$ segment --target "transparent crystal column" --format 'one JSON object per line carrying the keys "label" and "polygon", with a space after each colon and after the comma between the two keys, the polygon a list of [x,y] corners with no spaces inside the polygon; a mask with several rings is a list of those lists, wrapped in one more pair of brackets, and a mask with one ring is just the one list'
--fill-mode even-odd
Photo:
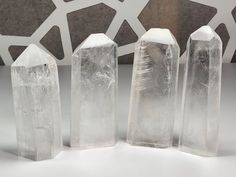
{"label": "transparent crystal column", "polygon": [[115,144],[115,125],[116,109],[117,87],[118,78],[117,77],[118,72],[117,59],[117,45],[104,34],[92,34],[76,49],[72,57],[72,90],[71,94],[72,102],[71,136],[71,147],[79,147],[83,149],[97,147],[110,146]]}
{"label": "transparent crystal column", "polygon": [[179,47],[174,37],[168,29],[151,29],[143,35],[136,45],[133,69],[133,73],[131,90],[128,131],[127,140],[129,144],[164,148],[172,145],[173,131],[173,125],[175,117],[176,103],[177,85],[179,62]]}
{"label": "transparent crystal column", "polygon": [[187,60],[185,66],[185,71],[182,111],[182,123],[180,139],[180,149],[192,153],[207,156],[213,156],[217,154],[218,138],[219,115],[220,107],[221,78],[222,56],[222,43],[220,37],[208,26],[204,26],[192,33],[188,41],[187,50]]}
{"label": "transparent crystal column", "polygon": [[43,160],[53,158],[56,154],[60,152],[62,146],[61,127],[61,112],[59,91],[59,87],[57,66],[54,58],[49,55],[35,45],[31,44],[26,49],[11,66],[11,72],[14,102],[17,130],[18,154],[20,156],[34,160]]}

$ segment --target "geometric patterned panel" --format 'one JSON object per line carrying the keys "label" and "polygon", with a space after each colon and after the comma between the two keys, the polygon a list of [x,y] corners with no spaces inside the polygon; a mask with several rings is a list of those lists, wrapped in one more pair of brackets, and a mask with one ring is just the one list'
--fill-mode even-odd
{"label": "geometric patterned panel", "polygon": [[223,55],[225,51],[229,41],[230,37],[227,29],[225,24],[221,23],[215,30],[217,34],[221,37],[223,45],[222,48],[223,46]]}
{"label": "geometric patterned panel", "polygon": [[63,49],[61,38],[60,32],[60,28],[57,26],[53,26],[45,35],[40,41],[40,43],[52,53],[56,58],[60,60],[64,58],[64,54]]}
{"label": "geometric patterned panel", "polygon": [[1,0],[0,3],[0,23],[1,21],[0,30],[0,34],[4,35],[21,36],[31,36],[37,29],[47,18],[56,8],[56,7],[51,0]]}
{"label": "geometric patterned panel", "polygon": [[236,63],[236,50],[235,50],[232,61],[232,63]]}
{"label": "geometric patterned panel", "polygon": [[55,56],[59,65],[65,65],[70,64],[73,51],[89,34],[99,32],[105,33],[119,45],[118,49],[119,63],[132,63],[135,42],[151,27],[169,28],[176,37],[181,49],[181,62],[185,62],[185,53],[186,43],[190,33],[203,25],[208,24],[222,37],[224,51],[223,62],[236,62],[236,0],[140,0],[44,0],[6,0],[0,2],[0,25],[0,43],[0,65],[10,65],[30,43],[34,43],[44,50]]}
{"label": "geometric patterned panel", "polygon": [[130,53],[132,54],[127,54],[119,57],[119,64],[133,64],[134,54],[135,53]]}
{"label": "geometric patterned panel", "polygon": [[114,39],[114,41],[119,45],[117,46],[121,46],[136,42],[138,39],[138,37],[129,24],[126,20],[124,20],[121,26]]}
{"label": "geometric patterned panel", "polygon": [[234,19],[236,23],[236,7],[232,10],[232,14],[234,18]]}
{"label": "geometric patterned panel", "polygon": [[150,0],[138,17],[141,22],[145,28],[147,30],[154,27],[161,27],[168,28],[174,35],[180,46],[181,50],[181,55],[185,50],[187,41],[190,34],[201,26],[207,24],[214,16],[218,12],[215,8],[208,6],[203,5],[193,2],[186,0]]}
{"label": "geometric patterned panel", "polygon": [[10,46],[8,49],[11,55],[13,60],[15,61],[21,53],[25,50],[27,46]]}
{"label": "geometric patterned panel", "polygon": [[0,65],[4,65],[4,63],[1,56],[0,57]]}
{"label": "geometric patterned panel", "polygon": [[86,8],[68,13],[67,16],[70,34],[72,45],[73,50],[82,42],[92,33],[106,33],[107,29],[108,29],[116,13],[116,11],[103,3],[101,3]]}

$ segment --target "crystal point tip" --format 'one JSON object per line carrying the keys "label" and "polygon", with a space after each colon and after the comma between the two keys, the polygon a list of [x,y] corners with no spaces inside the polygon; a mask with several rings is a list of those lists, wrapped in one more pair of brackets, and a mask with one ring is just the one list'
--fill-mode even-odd
{"label": "crystal point tip", "polygon": [[209,41],[213,39],[214,37],[219,38],[218,34],[209,26],[207,25],[205,26],[203,26],[201,27],[190,35],[190,38],[193,40],[205,41]]}
{"label": "crystal point tip", "polygon": [[54,57],[51,56],[43,50],[36,45],[34,44],[30,44],[16,60],[12,65],[13,67],[16,66],[32,67],[42,65],[47,64],[55,60],[50,60]]}
{"label": "crystal point tip", "polygon": [[89,36],[81,45],[80,44],[78,48],[92,48],[105,45],[112,45],[117,44],[113,41],[103,33],[97,33],[93,34],[89,35]]}
{"label": "crystal point tip", "polygon": [[175,44],[177,43],[174,37],[170,31],[169,29],[156,28],[152,28],[148,30],[141,38],[141,40],[146,41],[157,43],[164,44]]}

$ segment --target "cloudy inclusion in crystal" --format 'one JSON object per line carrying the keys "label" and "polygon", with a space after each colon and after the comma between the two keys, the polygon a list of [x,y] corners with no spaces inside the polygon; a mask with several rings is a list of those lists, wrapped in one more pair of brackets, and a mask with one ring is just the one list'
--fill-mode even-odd
{"label": "cloudy inclusion in crystal", "polygon": [[192,33],[188,41],[187,50],[187,60],[185,66],[185,71],[183,91],[182,114],[182,122],[180,140],[179,144],[181,150],[200,155],[207,156],[213,156],[217,155],[218,139],[219,114],[220,108],[221,77],[222,59],[222,43],[220,37],[208,26],[204,26]]}
{"label": "cloudy inclusion in crystal", "polygon": [[104,34],[92,34],[76,49],[72,57],[72,89],[71,93],[72,103],[71,136],[71,147],[79,147],[83,149],[95,147],[112,146],[115,142],[115,124],[116,108],[117,86],[118,79],[117,76],[118,72],[117,63],[117,45]]}
{"label": "cloudy inclusion in crystal", "polygon": [[168,29],[151,29],[143,35],[136,45],[134,63],[133,68],[133,72],[129,113],[129,120],[127,140],[130,144],[157,147],[168,147],[172,145],[173,131],[173,125],[175,117],[177,86],[179,59],[179,47],[174,37]]}
{"label": "cloudy inclusion in crystal", "polygon": [[59,87],[57,66],[55,60],[49,55],[35,45],[31,44],[18,58],[11,66],[11,71],[13,94],[17,128],[17,134],[18,154],[20,156],[34,160],[43,160],[52,158],[61,151],[62,144],[61,131],[61,110],[59,92]]}

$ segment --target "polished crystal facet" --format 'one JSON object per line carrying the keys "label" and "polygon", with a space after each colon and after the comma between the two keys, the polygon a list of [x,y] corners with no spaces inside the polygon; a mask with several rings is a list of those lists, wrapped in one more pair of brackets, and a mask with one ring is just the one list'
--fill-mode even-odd
{"label": "polished crystal facet", "polygon": [[192,33],[188,41],[187,50],[187,61],[185,65],[185,74],[184,78],[182,112],[182,123],[180,139],[180,149],[192,153],[207,156],[214,156],[217,154],[218,138],[219,115],[220,107],[221,76],[222,58],[222,43],[220,37],[208,26],[204,26]]}
{"label": "polished crystal facet", "polygon": [[115,126],[116,108],[117,86],[118,79],[117,76],[118,72],[117,63],[117,45],[104,34],[92,34],[76,49],[72,57],[72,89],[71,93],[72,103],[71,136],[71,147],[79,147],[83,149],[97,147],[110,146],[115,144]]}
{"label": "polished crystal facet", "polygon": [[56,62],[52,57],[35,45],[31,44],[26,49],[11,66],[11,72],[14,102],[17,130],[18,152],[19,156],[20,156],[34,160],[43,160],[52,158],[60,152],[62,146],[61,129],[61,112],[59,91],[58,74]]}
{"label": "polished crystal facet", "polygon": [[174,37],[168,29],[151,29],[143,35],[136,45],[133,72],[130,103],[128,133],[127,140],[130,144],[157,147],[168,147],[172,145],[173,131],[173,125],[175,117],[176,103],[177,85],[179,61],[179,47]]}

